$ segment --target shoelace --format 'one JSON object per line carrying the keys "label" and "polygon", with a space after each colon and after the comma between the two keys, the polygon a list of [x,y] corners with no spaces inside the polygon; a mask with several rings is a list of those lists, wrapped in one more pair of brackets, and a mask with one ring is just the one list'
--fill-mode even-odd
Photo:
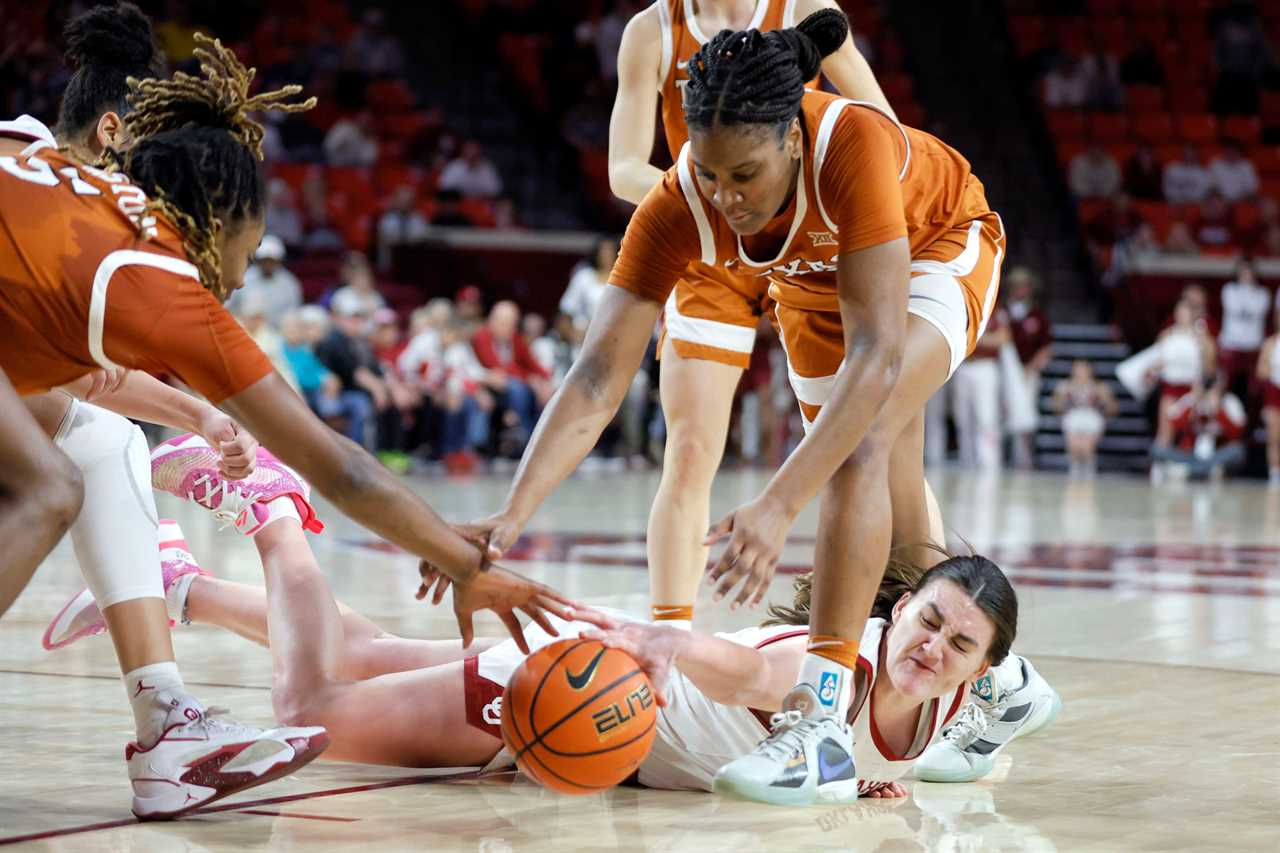
{"label": "shoelace", "polygon": [[[208,475],[202,475],[193,482],[191,491],[187,493],[188,499],[213,511],[214,517],[224,522],[220,529],[224,529],[234,524],[245,508],[254,502],[254,496],[240,490],[230,482],[219,477]],[[196,495],[200,486],[204,486],[203,494]],[[215,506],[214,497],[220,498]]]}
{"label": "shoelace", "polygon": [[821,719],[807,718],[798,710],[775,712],[770,719],[771,734],[759,747],[759,753],[772,759],[785,759],[804,750],[804,736],[813,728],[820,723]]}
{"label": "shoelace", "polygon": [[989,721],[985,712],[975,702],[969,702],[963,708],[956,722],[944,732],[944,739],[952,743],[958,748],[963,750],[987,732]]}

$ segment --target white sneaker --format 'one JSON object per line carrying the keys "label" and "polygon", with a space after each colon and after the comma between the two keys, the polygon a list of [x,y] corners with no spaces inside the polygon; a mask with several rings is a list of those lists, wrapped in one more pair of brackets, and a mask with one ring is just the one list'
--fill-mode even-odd
{"label": "white sneaker", "polygon": [[968,702],[955,722],[944,731],[942,740],[930,745],[913,766],[915,779],[933,782],[970,782],[982,778],[993,769],[997,753],[1015,739],[1038,732],[1057,718],[1061,708],[1061,698],[1025,658],[1011,654],[1010,658],[1017,666],[1002,666],[994,669],[975,684]]}
{"label": "white sneaker", "polygon": [[173,819],[222,798],[274,780],[299,769],[318,757],[331,742],[323,727],[258,729],[212,718],[226,711],[204,708],[191,697],[160,692],[155,699],[170,708],[163,735],[148,748],[132,742],[126,747],[125,756],[134,793],[132,811],[141,820]]}
{"label": "white sneaker", "polygon": [[[858,782],[855,771],[852,729],[835,715],[819,714],[808,716],[798,710],[784,710],[771,717],[771,734],[752,752],[722,767],[713,779],[713,791],[743,799],[781,805],[809,805],[817,803],[850,803],[858,798]],[[792,692],[807,691],[812,695],[807,707],[819,708],[816,693],[806,685],[800,685]]]}

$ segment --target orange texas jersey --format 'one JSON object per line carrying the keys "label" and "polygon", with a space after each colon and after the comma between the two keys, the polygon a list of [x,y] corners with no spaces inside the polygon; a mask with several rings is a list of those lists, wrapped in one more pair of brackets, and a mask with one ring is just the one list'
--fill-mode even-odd
{"label": "orange texas jersey", "polygon": [[21,395],[37,393],[74,380],[96,369],[116,366],[175,375],[216,404],[255,383],[273,368],[262,352],[213,295],[200,284],[196,268],[186,258],[179,235],[166,220],[148,214],[146,196],[124,176],[87,167],[48,147],[34,146],[20,155],[0,157],[0,346],[0,365]]}
{"label": "orange texas jersey", "polygon": [[913,261],[934,258],[949,260],[957,252],[949,239],[940,239],[955,227],[990,214],[981,185],[963,156],[929,134],[901,126],[873,106],[811,91],[802,100],[801,121],[806,140],[801,179],[787,209],[774,218],[759,234],[742,241],[700,192],[686,144],[672,167],[641,203],[628,226],[610,282],[662,303],[691,260],[771,279],[770,295],[784,305],[807,310],[837,311],[836,274],[838,256],[907,236]]}
{"label": "orange texas jersey", "polygon": [[[661,33],[661,69],[664,76],[660,88],[661,112],[664,130],[670,154],[674,161],[689,136],[683,113],[683,95],[687,77],[687,61],[706,42],[715,36],[716,32],[704,32],[699,26],[695,16],[695,0],[657,0]],[[757,0],[756,9],[747,28],[764,31],[795,26],[794,13],[795,0]],[[809,86],[816,87],[818,81],[816,77]]]}

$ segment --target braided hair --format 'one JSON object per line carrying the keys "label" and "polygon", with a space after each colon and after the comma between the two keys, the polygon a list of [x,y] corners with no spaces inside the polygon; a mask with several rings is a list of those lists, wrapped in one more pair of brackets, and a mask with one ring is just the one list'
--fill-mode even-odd
{"label": "braided hair", "polygon": [[248,114],[262,109],[297,113],[315,106],[315,97],[297,103],[285,100],[301,91],[297,84],[252,96],[248,94],[256,69],[248,69],[220,42],[197,33],[196,57],[200,60],[201,76],[177,72],[168,80],[129,78],[131,109],[125,127],[138,142],[116,161],[151,200],[150,207],[176,225],[189,258],[197,266],[203,284],[221,300],[228,295],[221,273],[221,261],[216,242],[218,228],[262,214],[266,187],[261,170],[263,126]]}
{"label": "braided hair", "polygon": [[57,121],[57,134],[64,138],[78,137],[105,112],[112,111],[122,114],[127,112],[128,77],[155,77],[162,73],[161,55],[155,44],[151,22],[134,3],[123,2],[115,5],[95,7],[70,20],[63,30],[64,56],[73,73],[63,94]]}
{"label": "braided hair", "polygon": [[843,13],[832,9],[823,9],[808,16],[795,27],[764,32],[755,29],[735,32],[725,29],[704,45],[689,61],[684,101],[684,115],[689,129],[707,130],[730,125],[774,125],[781,141],[790,122],[798,115],[806,83],[819,72],[823,58],[837,50],[849,33],[848,21]]}

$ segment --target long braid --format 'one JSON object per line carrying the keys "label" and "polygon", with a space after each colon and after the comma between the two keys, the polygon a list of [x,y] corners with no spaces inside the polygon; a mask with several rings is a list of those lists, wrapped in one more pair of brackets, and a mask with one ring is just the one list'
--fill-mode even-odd
{"label": "long braid", "polygon": [[809,16],[796,27],[763,33],[757,30],[737,31],[723,30],[701,48],[688,62],[689,81],[685,89],[684,113],[688,127],[705,130],[728,125],[775,125],[783,129],[798,113],[806,82],[818,73],[823,58],[838,49],[848,35],[848,18],[836,10],[824,9]]}
{"label": "long braid", "polygon": [[245,67],[230,49],[222,45],[219,40],[197,33],[195,37],[198,46],[193,53],[200,63],[201,77],[177,71],[170,79],[129,79],[131,93],[127,99],[133,110],[126,120],[127,129],[138,139],[164,131],[187,126],[225,127],[261,161],[263,157],[261,146],[264,133],[263,125],[249,115],[258,111],[302,112],[316,106],[316,97],[291,103],[287,100],[303,91],[300,85],[289,85],[277,90],[250,96],[249,90],[257,69]]}

